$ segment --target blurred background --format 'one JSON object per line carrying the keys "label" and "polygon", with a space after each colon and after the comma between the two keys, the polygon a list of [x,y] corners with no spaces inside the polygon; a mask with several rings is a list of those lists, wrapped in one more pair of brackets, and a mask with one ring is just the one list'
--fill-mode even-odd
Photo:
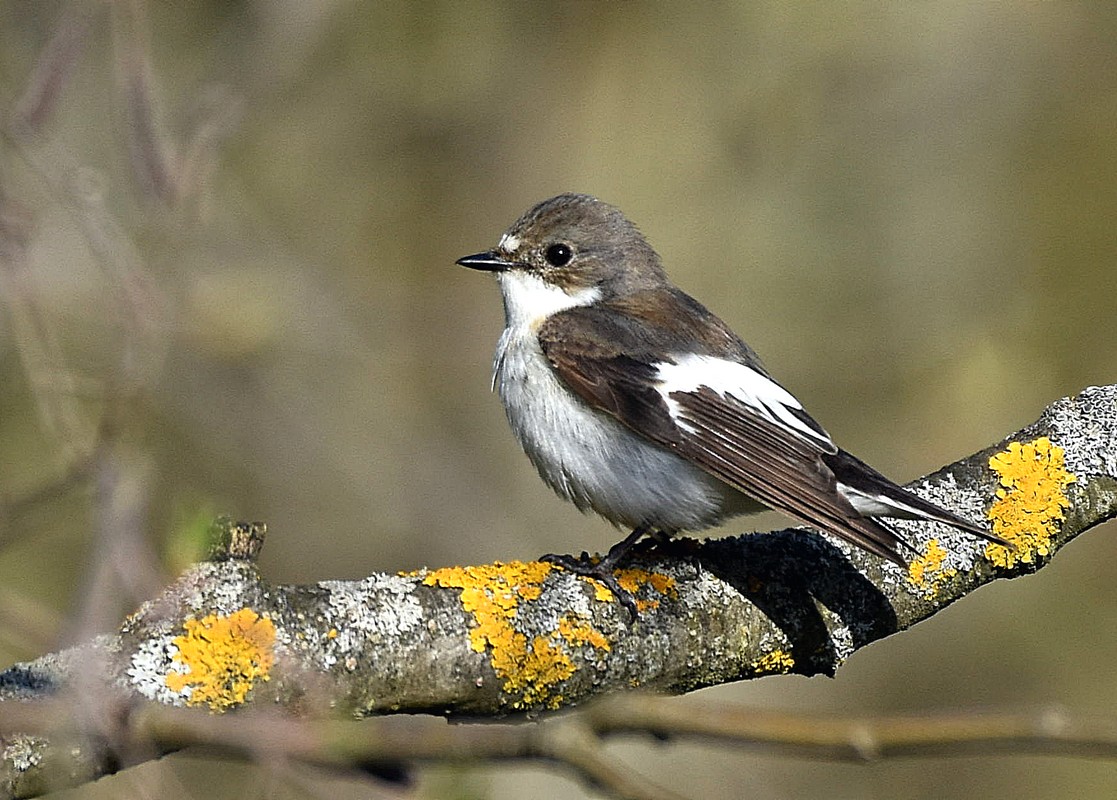
{"label": "blurred background", "polygon": [[[492,279],[454,266],[454,258],[488,248],[525,208],[560,191],[585,191],[622,207],[662,254],[675,281],[732,324],[842,445],[902,482],[989,445],[1033,420],[1049,401],[1117,378],[1117,4],[478,3],[214,2],[163,4],[0,0],[0,667],[109,629],[197,555],[197,532],[218,512],[269,524],[261,565],[270,581],[301,583],[388,571],[607,548],[618,532],[552,496],[517,447],[489,385],[491,356],[503,319]],[[855,713],[1064,705],[1072,712],[1117,713],[1117,550],[1112,523],[1081,537],[1037,576],[991,586],[908,633],[860,651],[834,679],[777,677],[699,692],[681,701]],[[620,743],[615,753],[659,781],[697,797],[1112,798],[1117,767],[1102,761],[1007,756],[849,766],[707,748]],[[317,796],[326,781],[278,782],[247,768],[181,754],[81,789],[72,796]],[[538,768],[421,771],[417,797],[583,797],[581,787]],[[331,797],[365,796],[367,785],[328,783]]]}

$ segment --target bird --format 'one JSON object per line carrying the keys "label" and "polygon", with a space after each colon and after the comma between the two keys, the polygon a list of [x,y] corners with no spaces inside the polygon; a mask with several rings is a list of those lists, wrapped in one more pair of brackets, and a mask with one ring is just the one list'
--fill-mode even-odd
{"label": "bird", "polygon": [[506,323],[495,350],[492,381],[516,438],[546,484],[563,498],[631,532],[599,559],[550,554],[542,559],[606,584],[635,617],[635,601],[619,584],[613,571],[642,536],[665,537],[704,530],[738,515],[771,509],[903,567],[908,564],[900,548],[914,549],[878,518],[889,517],[941,522],[1003,546],[1009,544],[973,522],[916,495],[836,445],[828,433],[767,370],[756,353],[727,324],[669,280],[660,257],[640,231],[618,208],[585,194],[566,193],[542,201],[524,213],[500,238],[496,248],[457,259],[456,264],[494,274],[502,295]]}

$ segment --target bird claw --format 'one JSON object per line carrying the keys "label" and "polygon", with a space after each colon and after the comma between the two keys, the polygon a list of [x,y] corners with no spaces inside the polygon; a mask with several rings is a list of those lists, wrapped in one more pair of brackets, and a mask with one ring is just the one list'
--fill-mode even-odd
{"label": "bird claw", "polygon": [[541,556],[539,560],[556,565],[571,573],[598,581],[610,590],[628,612],[630,624],[636,621],[638,610],[637,603],[631,592],[621,586],[608,560],[596,560],[584,551],[579,558],[566,554],[548,554]]}

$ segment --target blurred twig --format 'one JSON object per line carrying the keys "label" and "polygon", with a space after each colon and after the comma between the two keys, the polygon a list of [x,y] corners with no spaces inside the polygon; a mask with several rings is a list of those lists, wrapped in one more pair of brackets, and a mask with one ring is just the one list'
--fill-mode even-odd
{"label": "blurred twig", "polygon": [[225,86],[215,86],[202,91],[184,141],[183,154],[180,160],[178,180],[182,199],[194,198],[200,206],[201,215],[205,215],[204,203],[206,183],[210,174],[216,166],[221,145],[236,130],[242,115],[241,103],[236,95]]}
{"label": "blurred twig", "polygon": [[21,138],[41,132],[58,105],[65,85],[82,54],[89,29],[100,4],[78,0],[66,5],[54,33],[41,54],[23,92],[15,103],[9,119],[10,128],[16,136]]}
{"label": "blurred twig", "polygon": [[79,408],[75,379],[68,365],[55,328],[37,300],[27,253],[34,221],[29,211],[6,194],[0,186],[0,294],[7,307],[11,330],[35,400],[41,422],[65,464],[75,463],[83,452],[88,452],[91,431]]}
{"label": "blurred twig", "polygon": [[[71,632],[80,639],[116,623],[122,606],[152,595],[161,582],[145,532],[151,469],[141,452],[131,452],[122,444],[139,426],[135,402],[157,381],[173,324],[173,310],[128,230],[118,217],[110,192],[115,186],[51,136],[50,125],[95,22],[104,15],[112,22],[112,51],[123,142],[128,152],[137,193],[169,209],[200,193],[221,143],[234,126],[239,109],[228,91],[206,93],[186,137],[185,156],[176,159],[174,143],[161,127],[145,0],[111,0],[107,3],[76,1],[66,5],[1,132],[12,153],[31,168],[53,200],[75,220],[96,263],[100,266],[110,299],[104,314],[117,323],[119,334],[109,369],[103,375],[82,376],[69,364],[54,317],[37,290],[28,254],[34,233],[34,213],[9,195],[0,194],[0,298],[7,306],[12,329],[42,425],[60,459],[62,476],[37,490],[0,504],[0,519],[5,522],[70,488],[92,479],[92,513],[96,537],[77,629]],[[100,405],[83,403],[77,389],[79,382],[93,382]],[[11,543],[15,526],[5,525],[4,540]]]}
{"label": "blurred twig", "polygon": [[913,714],[864,716],[825,715],[671,702],[666,699],[617,695],[587,707],[585,724],[598,735],[645,734],[661,739],[695,739],[754,748],[758,747],[801,757],[866,763],[901,757],[929,757],[1004,754],[1052,754],[1085,758],[1117,759],[1117,716],[1075,714],[1059,706],[1024,712],[982,711],[933,712]]}
{"label": "blurred twig", "polygon": [[0,635],[9,649],[17,648],[29,653],[43,652],[54,643],[63,623],[61,614],[45,602],[37,601],[10,587],[0,585]]}
{"label": "blurred twig", "polygon": [[134,176],[141,192],[172,206],[181,194],[177,179],[178,173],[170,144],[159,128],[148,33],[146,5],[142,0],[112,0],[112,9],[116,74],[121,107],[125,120],[126,140],[131,158]]}
{"label": "blurred twig", "polygon": [[0,546],[7,546],[30,534],[32,529],[26,526],[13,524],[14,522],[35,508],[54,500],[81,485],[88,480],[92,462],[89,457],[77,459],[69,465],[59,477],[39,487],[16,496],[0,496]]}
{"label": "blurred twig", "polygon": [[[964,712],[863,716],[824,715],[686,703],[666,698],[628,695],[606,698],[577,713],[535,723],[449,725],[437,718],[403,716],[358,722],[326,719],[298,719],[263,710],[223,716],[150,704],[131,706],[118,697],[100,708],[102,719],[116,722],[86,743],[86,752],[99,752],[106,762],[130,763],[110,756],[112,752],[164,753],[204,744],[226,754],[264,761],[298,762],[330,769],[371,769],[395,763],[471,763],[531,760],[555,764],[612,797],[643,800],[682,796],[654,785],[607,754],[605,743],[616,736],[644,735],[658,742],[707,742],[808,758],[867,763],[899,758],[960,757],[978,754],[1027,755],[1043,754],[1082,758],[1117,759],[1117,717],[1077,714],[1055,707],[1025,712]],[[0,706],[0,739],[15,733],[69,737],[91,733],[72,703],[55,699]]]}
{"label": "blurred twig", "polygon": [[150,468],[142,457],[129,457],[122,453],[119,445],[111,435],[98,446],[91,468],[94,485],[94,522],[95,540],[86,574],[87,584],[82,594],[84,600],[77,615],[70,641],[82,641],[99,632],[112,628],[123,612],[155,593],[164,581],[156,567],[158,560],[145,535],[149,476]]}
{"label": "blurred twig", "polygon": [[151,384],[161,367],[170,325],[168,305],[131,237],[109,210],[101,180],[94,171],[80,168],[73,171],[66,182],[66,195],[91,252],[106,276],[106,286],[116,301],[111,308],[120,320],[122,329],[117,371],[108,381],[115,391],[105,393],[108,403],[127,404],[136,392]]}

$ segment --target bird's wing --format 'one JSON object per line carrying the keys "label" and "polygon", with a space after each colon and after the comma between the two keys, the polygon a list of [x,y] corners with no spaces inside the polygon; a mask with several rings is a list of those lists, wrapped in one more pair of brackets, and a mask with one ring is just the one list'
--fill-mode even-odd
{"label": "bird's wing", "polygon": [[844,495],[824,458],[840,452],[826,433],[805,411],[795,398],[767,375],[759,363],[741,357],[743,344],[723,326],[729,337],[724,344],[708,341],[687,342],[684,355],[663,356],[657,339],[663,325],[648,326],[636,317],[621,315],[607,306],[587,306],[560,312],[541,326],[538,333],[541,349],[560,378],[588,404],[610,415],[640,435],[667,448],[745,494],[818,529],[829,532],[882,557],[904,564],[897,535],[879,522],[860,515]]}

